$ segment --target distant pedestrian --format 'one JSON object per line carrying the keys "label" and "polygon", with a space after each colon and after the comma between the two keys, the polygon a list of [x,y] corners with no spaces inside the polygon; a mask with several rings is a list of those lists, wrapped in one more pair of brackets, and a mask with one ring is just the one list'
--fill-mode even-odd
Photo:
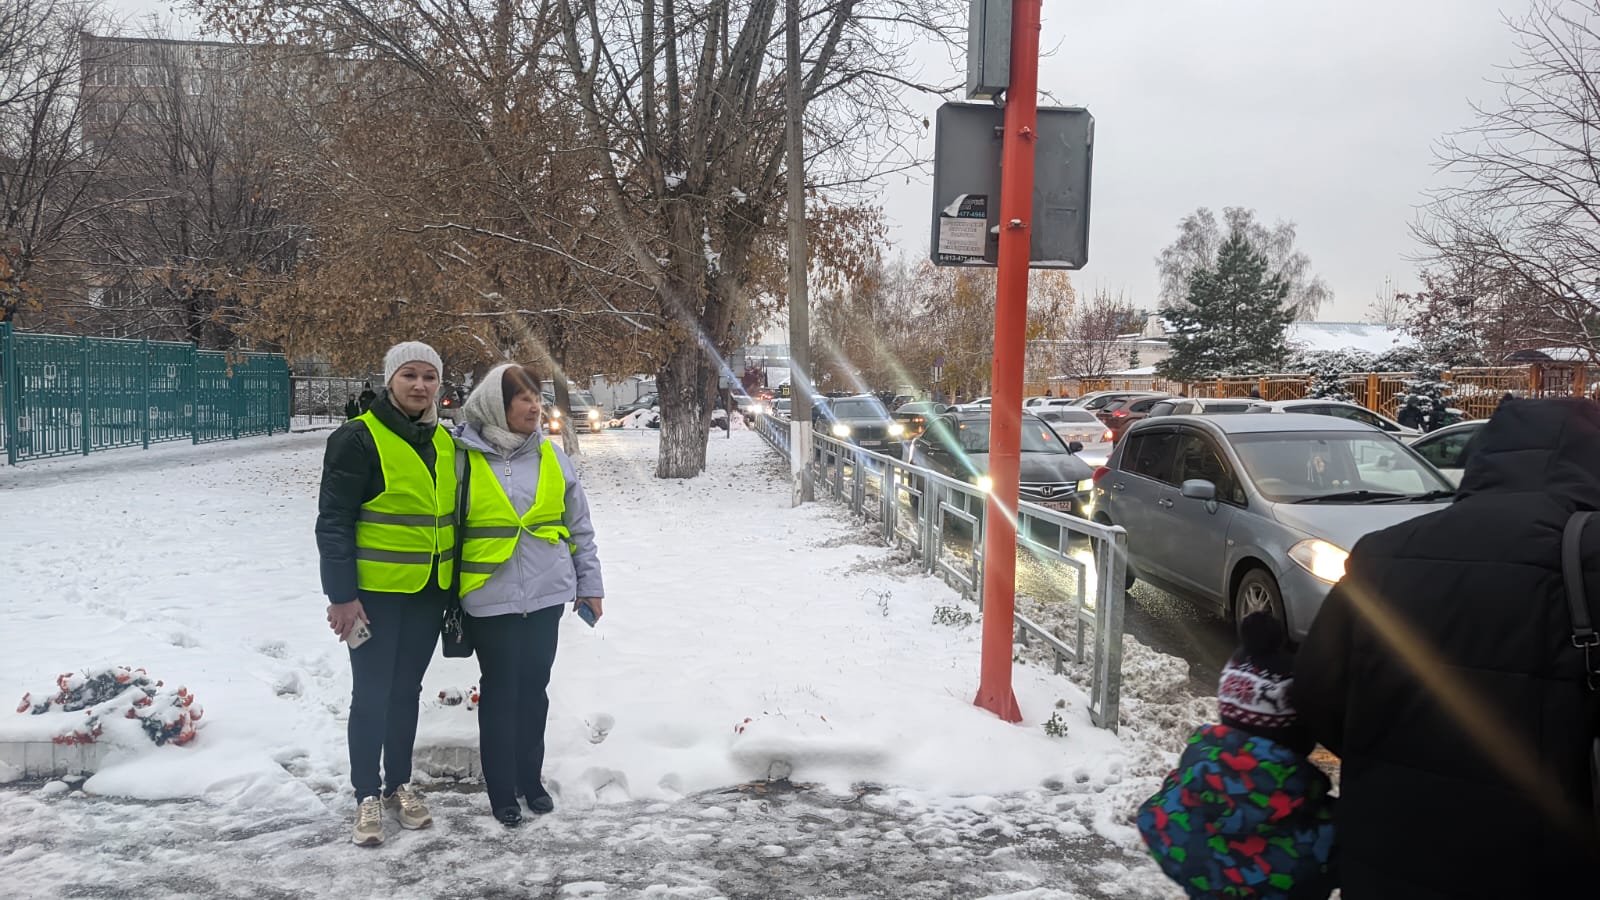
{"label": "distant pedestrian", "polygon": [[[1593,896],[1600,859],[1600,825],[1591,804],[1590,750],[1600,727],[1600,673],[1600,653],[1576,647],[1562,568],[1564,535],[1575,513],[1600,509],[1600,404],[1576,398],[1504,403],[1477,434],[1453,505],[1367,536],[1353,546],[1342,577],[1324,602],[1295,664],[1299,708],[1320,741],[1343,758],[1339,812],[1341,876],[1347,898],[1481,898]],[[1600,622],[1600,522],[1593,522],[1576,546],[1590,614]]]}
{"label": "distant pedestrian", "polygon": [[1224,668],[1218,688],[1219,724],[1202,725],[1189,739],[1178,764],[1157,793],[1140,807],[1136,825],[1161,869],[1192,897],[1246,897],[1267,900],[1323,900],[1336,887],[1334,805],[1329,778],[1306,757],[1315,744],[1295,708],[1292,658],[1286,648],[1283,628],[1270,612],[1257,611],[1240,622],[1241,646]]}
{"label": "distant pedestrian", "polygon": [[1259,400],[1263,398],[1259,388],[1254,386],[1250,388],[1248,395],[1249,398]]}
{"label": "distant pedestrian", "polygon": [[352,841],[370,847],[383,842],[382,810],[395,809],[403,829],[430,827],[432,818],[411,778],[422,679],[434,654],[454,572],[456,484],[454,440],[438,425],[436,405],[443,370],[439,355],[427,343],[407,342],[391,346],[384,359],[384,391],[376,394],[370,408],[329,435],[325,454],[316,531],[323,589],[329,598],[328,623],[341,641],[371,633],[349,651],[352,671],[352,697],[347,731],[351,778],[358,806]]}
{"label": "distant pedestrian", "polygon": [[376,393],[373,388],[370,381],[364,384],[363,390],[359,396],[358,403],[360,411],[364,413],[370,408],[376,397]]}
{"label": "distant pedestrian", "polygon": [[355,418],[360,415],[363,411],[357,399],[355,394],[348,394],[346,403],[344,407],[345,416],[347,421]]}
{"label": "distant pedestrian", "polygon": [[541,398],[538,379],[522,366],[502,365],[487,373],[462,408],[465,426],[457,441],[468,462],[460,592],[466,627],[480,664],[480,751],[491,812],[509,828],[521,822],[518,798],[524,798],[533,813],[553,812],[554,801],[542,782],[548,702],[547,688],[556,652],[563,605],[569,603],[597,621],[603,613],[604,588],[587,498],[572,460],[540,432]]}
{"label": "distant pedestrian", "polygon": [[1052,389],[1047,388],[1043,396],[1047,398],[1052,398],[1054,397]]}

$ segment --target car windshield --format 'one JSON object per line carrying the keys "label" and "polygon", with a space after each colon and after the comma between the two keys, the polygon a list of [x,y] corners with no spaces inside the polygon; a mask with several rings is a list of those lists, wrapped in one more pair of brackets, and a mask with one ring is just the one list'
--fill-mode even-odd
{"label": "car windshield", "polygon": [[[1021,452],[1063,454],[1068,452],[1066,447],[1049,427],[1042,422],[1026,416],[1021,424]],[[958,433],[962,451],[969,453],[989,453],[990,424],[988,420],[973,419],[959,422]]]}
{"label": "car windshield", "polygon": [[934,403],[925,401],[919,401],[917,402],[909,402],[900,406],[896,411],[901,413],[931,415],[939,411]]}
{"label": "car windshield", "polygon": [[888,418],[882,406],[876,400],[863,399],[844,399],[833,401],[831,405],[831,411],[833,416],[840,419],[859,419]]}
{"label": "car windshield", "polygon": [[570,393],[573,403],[578,406],[593,407],[598,406],[594,396],[590,391],[575,391]]}
{"label": "car windshield", "polygon": [[1235,435],[1230,438],[1248,476],[1262,494],[1274,502],[1374,502],[1433,496],[1453,489],[1411,451],[1393,438],[1378,434],[1324,432],[1283,432]]}

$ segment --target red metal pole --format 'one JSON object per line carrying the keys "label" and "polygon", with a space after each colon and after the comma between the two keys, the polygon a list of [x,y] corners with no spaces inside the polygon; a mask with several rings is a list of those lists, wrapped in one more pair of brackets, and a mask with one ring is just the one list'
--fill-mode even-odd
{"label": "red metal pole", "polygon": [[1015,608],[1016,517],[1020,461],[1020,437],[1037,112],[1037,89],[1042,0],[1016,0],[1013,9],[1010,76],[1005,98],[995,334],[992,364],[993,381],[989,464],[992,489],[987,505],[985,544],[981,678],[975,704],[1010,722],[1022,721],[1012,686],[1012,654]]}

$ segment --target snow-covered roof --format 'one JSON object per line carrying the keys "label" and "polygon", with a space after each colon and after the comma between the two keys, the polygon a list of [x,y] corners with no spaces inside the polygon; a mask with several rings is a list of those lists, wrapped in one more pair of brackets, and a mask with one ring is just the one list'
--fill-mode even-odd
{"label": "snow-covered roof", "polygon": [[1127,369],[1110,373],[1108,377],[1146,377],[1155,375],[1155,365]]}
{"label": "snow-covered roof", "polygon": [[1322,352],[1344,350],[1357,350],[1374,354],[1382,354],[1399,346],[1415,344],[1414,339],[1397,326],[1366,323],[1312,322],[1295,322],[1289,324],[1285,333],[1286,342],[1291,349],[1305,351]]}

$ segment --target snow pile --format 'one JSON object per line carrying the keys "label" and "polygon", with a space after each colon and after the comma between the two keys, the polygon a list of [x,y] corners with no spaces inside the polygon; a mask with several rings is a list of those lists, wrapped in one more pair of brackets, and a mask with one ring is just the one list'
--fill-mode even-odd
{"label": "snow pile", "polygon": [[652,420],[659,426],[659,408],[637,410],[620,419],[615,427],[631,429],[643,429],[650,428]]}

